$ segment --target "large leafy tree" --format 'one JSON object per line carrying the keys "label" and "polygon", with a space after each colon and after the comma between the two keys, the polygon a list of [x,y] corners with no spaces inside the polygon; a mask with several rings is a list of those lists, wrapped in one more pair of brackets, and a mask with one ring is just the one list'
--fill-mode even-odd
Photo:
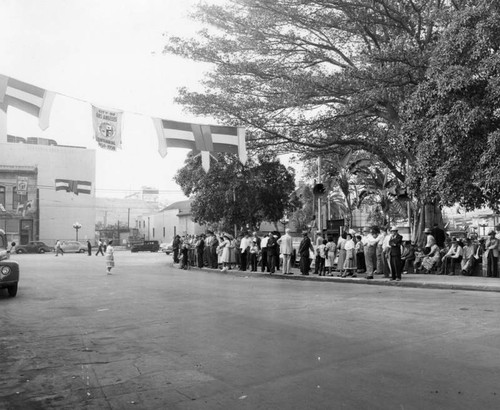
{"label": "large leafy tree", "polygon": [[[496,46],[481,43],[481,31],[474,33],[475,27],[469,21],[468,32],[474,34],[472,41],[460,35],[460,21],[465,14],[481,9],[485,15],[499,7],[494,0],[230,0],[223,6],[201,5],[195,17],[208,28],[201,31],[201,41],[169,37],[165,50],[191,59],[211,63],[214,68],[205,77],[203,93],[181,88],[178,101],[197,114],[214,116],[224,122],[243,124],[248,128],[252,148],[273,147],[276,151],[299,152],[305,156],[329,156],[343,147],[370,152],[403,184],[409,184],[419,209],[420,229],[440,219],[438,205],[458,201],[469,206],[477,206],[500,199],[500,191],[492,183],[471,187],[470,195],[459,194],[465,187],[452,178],[465,170],[471,178],[470,171],[479,164],[489,165],[488,174],[496,173],[495,160],[499,143],[491,132],[485,155],[462,155],[471,149],[470,132],[464,132],[473,120],[477,134],[483,126],[480,109],[469,114],[467,105],[446,106],[447,99],[456,97],[456,93],[440,91],[441,105],[436,111],[441,118],[429,123],[435,112],[427,112],[425,122],[419,122],[420,115],[431,106],[436,84],[429,82],[430,76],[439,73],[444,84],[447,74],[442,71],[450,62],[450,55],[463,59],[460,70],[447,72],[457,79],[456,87],[467,81],[471,87],[478,80],[466,81],[462,67],[479,62],[473,47],[478,43],[485,59],[488,51],[496,55]],[[429,138],[433,126],[452,127],[438,140]],[[494,75],[496,68],[490,55],[489,63],[475,73]],[[446,169],[444,174],[431,167],[434,155],[439,150],[439,159]],[[454,119],[463,119],[462,130],[453,125]],[[474,100],[480,100],[485,93],[474,93]],[[408,108],[422,101],[414,111]],[[418,130],[426,124],[426,134]],[[458,160],[446,161],[450,156],[456,156]],[[491,24],[489,34],[495,33]]]}
{"label": "large leafy tree", "polygon": [[447,23],[451,13],[465,6],[468,1],[403,0],[231,0],[223,5],[201,5],[195,18],[216,30],[201,30],[201,40],[189,40],[170,37],[165,50],[188,58],[213,64],[213,70],[206,75],[204,92],[196,92],[182,88],[178,100],[196,114],[211,115],[224,121],[246,125],[250,131],[253,147],[273,146],[277,150],[304,152],[313,156],[329,154],[340,146],[348,146],[372,152],[401,180],[405,180],[404,163],[411,158],[402,142],[400,106],[425,77],[429,55],[437,40],[437,35]]}
{"label": "large leafy tree", "polygon": [[458,203],[468,209],[478,208],[486,204],[498,210],[500,195],[500,64],[500,3],[496,1],[478,1],[475,7],[468,8],[456,14],[455,18],[442,34],[440,42],[432,53],[425,81],[421,83],[403,111],[405,143],[415,159],[415,171],[410,176],[408,183],[419,196],[431,200],[440,199],[446,206]]}
{"label": "large leafy tree", "polygon": [[265,156],[249,160],[246,165],[241,165],[234,156],[218,153],[216,162],[212,159],[210,169],[207,173],[201,168],[201,157],[191,155],[187,158],[185,166],[179,170],[175,177],[175,181],[179,184],[185,195],[193,199],[191,210],[196,221],[202,224],[217,224],[221,229],[232,230],[235,225],[240,229],[258,229],[262,221],[277,222],[286,214],[293,211],[300,206],[300,202],[294,194],[295,189],[294,182],[295,175],[293,169],[288,169],[273,157]]}

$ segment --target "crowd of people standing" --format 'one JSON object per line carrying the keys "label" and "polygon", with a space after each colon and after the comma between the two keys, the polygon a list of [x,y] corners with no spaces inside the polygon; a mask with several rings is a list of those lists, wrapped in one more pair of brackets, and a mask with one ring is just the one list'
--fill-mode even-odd
{"label": "crowd of people standing", "polygon": [[[404,241],[397,227],[385,228],[374,226],[363,229],[362,233],[357,233],[353,230],[346,230],[337,239],[329,235],[326,239],[319,230],[311,239],[309,230],[304,231],[296,249],[288,228],[282,236],[277,230],[260,236],[257,232],[245,232],[236,237],[228,233],[216,234],[212,231],[199,235],[175,236],[173,243],[174,262],[180,264],[181,269],[188,269],[192,266],[205,267],[226,271],[233,269],[267,272],[273,274],[280,270],[286,275],[293,274],[292,268],[299,259],[300,275],[316,274],[320,276],[356,277],[361,274],[372,280],[376,274],[394,281],[400,281],[405,273],[439,274],[454,275],[473,275],[477,273],[478,265],[483,264],[484,276],[498,277],[498,260],[500,245],[500,225],[484,240],[450,238],[444,231],[436,225],[431,229],[425,229],[426,241],[425,245],[420,247],[409,241]],[[314,270],[310,269],[314,260]]]}
{"label": "crowd of people standing", "polygon": [[284,274],[291,274],[293,247],[290,230],[286,228],[284,236],[275,231],[261,237],[255,231],[251,234],[247,232],[235,237],[227,232],[217,235],[212,231],[199,235],[187,235],[182,238],[177,234],[173,241],[173,253],[174,263],[179,263],[182,269],[189,269],[190,266],[207,267],[224,271],[232,269],[247,270],[255,272],[259,269],[274,274],[281,266]]}

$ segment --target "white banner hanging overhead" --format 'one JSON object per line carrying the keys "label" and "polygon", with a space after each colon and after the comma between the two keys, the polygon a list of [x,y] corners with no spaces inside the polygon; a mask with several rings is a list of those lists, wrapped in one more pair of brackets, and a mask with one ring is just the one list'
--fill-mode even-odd
{"label": "white banner hanging overhead", "polygon": [[123,112],[104,109],[92,105],[92,116],[94,132],[94,136],[100,147],[106,149],[116,151],[117,147],[121,149],[122,119]]}
{"label": "white banner hanging overhead", "polygon": [[39,119],[39,125],[42,130],[49,128],[49,117],[53,101],[55,97],[55,93],[27,83],[0,74],[0,103],[15,107],[29,114],[33,115]]}
{"label": "white banner hanging overhead", "polygon": [[207,173],[209,169],[209,153],[216,152],[220,152],[233,153],[238,155],[241,163],[245,164],[247,160],[247,154],[245,140],[245,129],[241,127],[213,125],[205,125],[189,123],[153,118],[154,125],[157,132],[159,144],[159,153],[163,158],[167,153],[167,147],[187,148],[202,153],[202,166]]}
{"label": "white banner hanging overhead", "polygon": [[[242,164],[246,164],[247,158],[245,128],[238,126],[230,126],[189,123],[157,118],[152,118],[156,129],[159,145],[159,153],[163,158],[167,155],[167,147],[177,147],[190,149],[201,155],[203,169],[208,172],[210,164],[210,155],[215,152],[223,152],[237,154]],[[6,107],[13,106],[39,118],[39,125],[42,130],[48,129],[51,107],[56,93],[16,79],[0,74],[0,109],[6,112]],[[100,108],[92,104],[92,120],[94,132],[94,137],[100,147],[106,149],[114,151],[122,145],[122,123],[123,111],[117,110]],[[47,142],[43,145],[51,145],[51,139],[37,138],[38,144],[42,141]],[[88,101],[82,100],[66,95],[67,97],[88,103]],[[0,133],[6,131],[6,127],[0,127]]]}

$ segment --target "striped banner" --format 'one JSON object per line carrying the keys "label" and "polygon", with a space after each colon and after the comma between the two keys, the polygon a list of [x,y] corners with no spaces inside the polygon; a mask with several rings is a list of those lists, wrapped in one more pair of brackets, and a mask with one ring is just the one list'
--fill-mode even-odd
{"label": "striped banner", "polygon": [[29,114],[36,116],[39,120],[39,125],[42,130],[48,129],[50,112],[55,95],[55,93],[41,88],[0,74],[0,103],[15,107]]}
{"label": "striped banner", "polygon": [[58,191],[62,190],[67,192],[71,192],[77,195],[80,193],[87,194],[91,194],[91,182],[87,181],[72,180],[66,179],[55,179],[55,190]]}
{"label": "striped banner", "polygon": [[167,153],[167,147],[174,147],[191,149],[202,152],[202,159],[203,167],[207,172],[209,166],[207,153],[214,152],[222,152],[238,154],[240,161],[245,165],[247,157],[245,138],[245,129],[241,127],[204,125],[180,122],[154,118],[153,121],[158,135],[159,147],[159,153],[163,158]]}

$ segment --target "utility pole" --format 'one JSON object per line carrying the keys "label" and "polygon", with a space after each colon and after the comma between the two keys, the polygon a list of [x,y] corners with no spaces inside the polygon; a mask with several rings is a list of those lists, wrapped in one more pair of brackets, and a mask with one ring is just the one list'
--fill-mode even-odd
{"label": "utility pole", "polygon": [[[321,232],[322,232],[322,224],[321,205],[321,195],[318,195],[318,209],[317,216],[318,214],[317,221],[317,230]],[[321,184],[321,157],[318,157],[318,184]]]}
{"label": "utility pole", "polygon": [[[236,207],[236,199],[235,188],[233,188],[233,199],[234,207]],[[234,238],[238,237],[237,236],[237,225],[235,222],[234,227]]]}

